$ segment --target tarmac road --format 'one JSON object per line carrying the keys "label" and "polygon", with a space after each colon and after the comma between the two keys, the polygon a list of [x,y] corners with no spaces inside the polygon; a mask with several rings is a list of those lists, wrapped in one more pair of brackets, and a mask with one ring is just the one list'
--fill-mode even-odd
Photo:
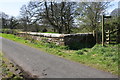
{"label": "tarmac road", "polygon": [[113,75],[110,73],[99,70],[83,65],[79,63],[70,61],[53,55],[49,54],[46,53],[34,48],[32,48],[28,46],[18,43],[15,42],[4,38],[0,37],[0,41],[3,41],[0,44],[1,46],[2,44],[2,49],[0,46],[0,50],[2,50],[4,54],[8,57],[9,57],[9,59],[13,61],[21,67],[27,72],[31,74],[31,75],[35,75],[40,78],[117,78],[117,76]]}

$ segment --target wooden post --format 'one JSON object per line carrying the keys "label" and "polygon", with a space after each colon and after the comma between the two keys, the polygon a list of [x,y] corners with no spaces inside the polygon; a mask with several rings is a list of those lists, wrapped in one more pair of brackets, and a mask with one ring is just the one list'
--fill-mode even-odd
{"label": "wooden post", "polygon": [[102,15],[102,46],[104,46],[104,15]]}
{"label": "wooden post", "polygon": [[111,16],[106,16],[102,15],[102,46],[104,46],[104,39],[105,41],[104,37],[105,33],[104,26],[104,18],[111,18]]}
{"label": "wooden post", "polygon": [[93,37],[95,37],[95,30],[93,30]]}
{"label": "wooden post", "polygon": [[110,30],[108,30],[108,37],[109,41],[108,44],[110,44]]}

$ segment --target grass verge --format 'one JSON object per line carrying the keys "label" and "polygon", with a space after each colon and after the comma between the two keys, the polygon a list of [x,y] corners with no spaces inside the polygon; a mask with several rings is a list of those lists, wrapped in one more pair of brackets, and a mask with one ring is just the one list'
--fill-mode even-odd
{"label": "grass verge", "polygon": [[6,58],[4,56],[2,52],[0,52],[0,63],[1,61],[0,70],[1,71],[0,74],[2,76],[0,76],[2,79],[3,80],[8,80],[6,79],[13,80],[22,80],[23,79],[23,75],[21,71],[19,70],[17,66],[16,66],[12,63]]}
{"label": "grass verge", "polygon": [[44,41],[37,41],[25,40],[25,38],[18,37],[14,35],[10,34],[0,34],[3,37],[14,41],[17,42],[28,45],[29,46],[34,47],[43,51],[45,51],[51,54],[56,55],[60,57],[65,57],[63,58],[67,59],[81,63],[86,65],[89,66],[109,72],[113,74],[118,75],[118,60],[119,62],[118,53],[118,46],[120,49],[120,44],[114,45],[107,45],[104,47],[103,48],[100,44],[96,44],[93,48],[85,48],[78,50],[70,50],[65,46],[56,46],[55,44],[51,43],[47,43]]}

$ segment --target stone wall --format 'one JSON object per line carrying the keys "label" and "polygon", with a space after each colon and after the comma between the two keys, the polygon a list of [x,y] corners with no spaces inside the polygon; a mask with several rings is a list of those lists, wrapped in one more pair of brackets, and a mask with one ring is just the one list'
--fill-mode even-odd
{"label": "stone wall", "polygon": [[75,34],[71,35],[73,34],[65,36],[64,39],[64,44],[68,46],[72,49],[78,49],[85,48],[89,48],[94,46],[96,42],[95,41],[95,37],[94,39],[93,34],[86,33],[82,34]]}
{"label": "stone wall", "polygon": [[[27,32],[20,32],[22,33],[18,33],[19,38],[20,37],[24,37],[28,39],[31,39],[32,37],[32,39],[40,41],[43,40],[46,42],[51,42],[56,44],[57,45],[64,45],[64,34],[59,34],[45,33],[39,33],[31,32],[25,33]],[[27,35],[26,36],[26,34],[27,34]]]}
{"label": "stone wall", "polygon": [[41,40],[45,39],[47,43],[48,42],[52,42],[56,44],[57,45],[65,45],[69,47],[71,49],[79,49],[83,48],[92,47],[94,46],[96,42],[95,43],[95,38],[94,38],[92,33],[87,33],[73,34],[61,34],[47,33],[43,33],[29,32],[26,33],[24,32],[20,33],[19,32],[19,36],[25,36],[25,34],[29,34],[27,35],[30,39],[30,37],[33,39],[37,40]]}

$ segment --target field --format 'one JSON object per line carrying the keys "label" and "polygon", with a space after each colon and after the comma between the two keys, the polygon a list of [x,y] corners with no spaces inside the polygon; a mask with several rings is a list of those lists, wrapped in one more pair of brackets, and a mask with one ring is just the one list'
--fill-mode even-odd
{"label": "field", "polygon": [[51,54],[61,57],[65,58],[66,59],[81,63],[85,65],[93,67],[107,72],[111,72],[110,73],[118,75],[118,60],[119,62],[118,53],[118,48],[120,48],[120,44],[112,45],[107,45],[103,47],[102,48],[101,44],[97,44],[92,48],[85,48],[78,50],[71,50],[66,46],[58,46],[53,43],[47,43],[44,41],[27,40],[24,38],[18,37],[14,35],[10,34],[0,34],[3,37],[14,41],[23,44],[39,49],[48,53]]}

